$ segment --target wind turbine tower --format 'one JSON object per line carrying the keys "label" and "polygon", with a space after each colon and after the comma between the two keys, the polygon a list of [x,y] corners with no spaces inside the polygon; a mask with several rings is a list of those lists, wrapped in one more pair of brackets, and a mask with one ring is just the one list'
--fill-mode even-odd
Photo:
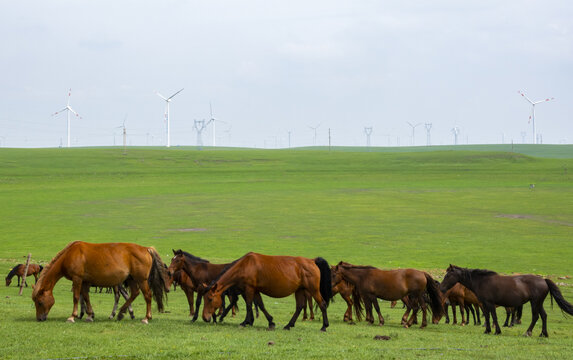
{"label": "wind turbine tower", "polygon": [[166,102],[166,110],[165,115],[166,125],[167,145],[167,147],[170,147],[170,127],[169,108],[169,104],[171,101],[173,97],[174,97],[182,91],[184,90],[183,88],[178,91],[169,97],[165,97],[158,92],[156,92],[157,97],[158,96]]}
{"label": "wind turbine tower", "polygon": [[213,147],[217,146],[216,145],[216,122],[226,123],[226,122],[219,120],[213,117],[213,114],[212,105],[210,101],[210,120],[204,125],[206,126],[210,124],[211,122],[213,125],[213,130],[212,135],[213,141],[212,139]]}
{"label": "wind turbine tower", "polygon": [[426,123],[424,124],[426,129],[427,135],[427,146],[430,146],[431,144],[431,139],[430,132],[432,127],[432,123]]}
{"label": "wind turbine tower", "polygon": [[365,133],[367,138],[367,147],[370,148],[371,144],[371,136],[373,129],[373,127],[365,127],[364,130]]}
{"label": "wind turbine tower", "polygon": [[68,149],[70,147],[71,139],[71,132],[70,127],[71,123],[70,118],[70,113],[73,113],[77,118],[81,119],[81,118],[78,113],[71,108],[70,103],[71,94],[71,90],[70,88],[68,95],[68,99],[66,107],[59,111],[52,114],[52,116],[55,116],[65,111],[67,112],[67,145]]}
{"label": "wind turbine tower", "polygon": [[412,130],[412,144],[414,147],[415,143],[415,128],[423,124],[421,123],[415,124],[415,125],[409,122],[406,123],[411,126]]}
{"label": "wind turbine tower", "polygon": [[454,135],[454,144],[457,145],[458,145],[458,137],[460,132],[460,128],[456,126],[451,130]]}
{"label": "wind turbine tower", "polygon": [[530,118],[531,124],[532,122],[533,136],[533,143],[536,144],[538,143],[538,138],[536,133],[535,118],[535,105],[536,105],[543,102],[547,102],[555,99],[553,98],[547,98],[543,100],[535,101],[530,100],[522,91],[518,91],[519,94],[529,102],[532,106],[532,112]]}

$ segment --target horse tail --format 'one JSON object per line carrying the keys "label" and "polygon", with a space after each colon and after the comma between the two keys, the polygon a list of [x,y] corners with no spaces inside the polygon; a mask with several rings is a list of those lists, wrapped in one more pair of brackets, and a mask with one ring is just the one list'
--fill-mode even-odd
{"label": "horse tail", "polygon": [[545,279],[546,282],[549,288],[549,291],[552,298],[554,298],[561,310],[566,313],[570,315],[573,315],[573,305],[569,303],[569,302],[565,300],[561,292],[555,283],[549,279]]}
{"label": "horse tail", "polygon": [[39,265],[39,269],[38,273],[41,273],[44,267],[41,265]]}
{"label": "horse tail", "polygon": [[318,257],[314,259],[316,265],[320,271],[320,293],[322,297],[325,302],[326,306],[328,306],[331,298],[333,297],[332,293],[331,272],[331,268],[327,261],[324,258]]}
{"label": "horse tail", "polygon": [[354,307],[356,319],[361,322],[363,315],[363,310],[362,303],[363,301],[360,294],[356,286],[352,285],[353,286],[352,293],[352,299]]}
{"label": "horse tail", "polygon": [[430,274],[424,273],[427,281],[426,290],[427,294],[429,295],[430,305],[432,311],[435,315],[440,316],[444,315],[444,311],[443,306],[441,301],[440,290],[438,286]]}
{"label": "horse tail", "polygon": [[150,272],[148,278],[148,283],[150,288],[152,292],[152,295],[156,302],[158,307],[158,311],[163,312],[164,310],[164,306],[163,299],[167,300],[166,287],[166,283],[165,281],[167,273],[165,266],[156,250],[150,247],[148,250],[152,257],[152,264]]}

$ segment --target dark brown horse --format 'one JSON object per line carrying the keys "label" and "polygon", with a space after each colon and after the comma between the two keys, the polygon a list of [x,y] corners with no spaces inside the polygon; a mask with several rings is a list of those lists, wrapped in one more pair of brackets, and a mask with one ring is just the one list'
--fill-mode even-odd
{"label": "dark brown horse", "polygon": [[[424,272],[413,269],[381,270],[371,266],[356,266],[341,261],[333,270],[335,280],[335,284],[343,280],[347,281],[356,287],[365,307],[367,321],[373,324],[372,305],[377,310],[380,325],[385,324],[377,300],[379,298],[390,301],[399,300],[408,296],[413,309],[412,322],[420,306],[423,312],[422,327],[427,325],[426,313],[427,305],[423,297],[428,292],[432,311],[437,314],[441,314],[443,310],[440,302],[439,289],[430,275]],[[413,323],[409,322],[404,326],[408,327]]]}
{"label": "dark brown horse", "polygon": [[[320,258],[310,259],[302,257],[282,256],[270,256],[250,252],[232,263],[209,288],[205,296],[205,302],[202,316],[205,321],[209,322],[217,308],[221,306],[223,292],[234,285],[243,293],[247,306],[247,315],[243,325],[252,325],[254,321],[252,310],[252,303],[261,293],[271,297],[280,298],[295,294],[296,308],[294,315],[284,329],[288,330],[295,325],[297,319],[305,304],[306,292],[312,295],[322,313],[323,321],[322,332],[328,327],[327,306],[332,294],[330,267],[324,259]],[[270,329],[274,328],[274,323],[267,317]]]}
{"label": "dark brown horse", "polygon": [[118,317],[118,321],[122,319],[127,309],[141,290],[147,305],[146,315],[142,322],[147,323],[151,318],[151,301],[153,297],[157,303],[159,310],[163,310],[163,300],[166,290],[165,285],[166,269],[157,252],[154,248],[128,243],[109,243],[95,244],[76,241],[69,244],[55,256],[42,273],[33,291],[32,298],[36,307],[36,317],[38,321],[45,321],[50,310],[54,303],[53,289],[57,282],[63,277],[72,281],[73,299],[73,311],[68,321],[73,323],[78,314],[78,303],[81,293],[86,301],[87,311],[87,321],[93,321],[93,311],[89,298],[89,286],[103,286],[107,287],[119,285],[128,280],[131,296],[121,308]]}
{"label": "dark brown horse", "polygon": [[564,299],[559,289],[553,281],[534,275],[503,276],[489,270],[471,269],[450,265],[440,287],[442,291],[446,291],[456,284],[460,283],[474,292],[479,300],[483,305],[486,326],[485,333],[492,333],[489,318],[491,313],[496,335],[501,333],[495,309],[495,305],[517,308],[527,302],[531,302],[532,316],[532,321],[525,335],[530,336],[537,320],[541,315],[542,323],[542,331],[540,336],[547,337],[547,315],[542,304],[549,293],[565,313],[573,316],[573,306]]}
{"label": "dark brown horse", "polygon": [[[13,267],[5,278],[6,282],[6,286],[10,285],[13,277],[17,275],[18,281],[17,285],[19,288],[21,278],[23,277],[26,270],[25,264],[19,264]],[[29,264],[28,269],[26,276],[33,275],[36,283],[39,275],[43,268],[43,266],[36,264]],[[27,287],[27,283],[24,285]]]}
{"label": "dark brown horse", "polygon": [[[183,271],[189,278],[197,293],[197,297],[195,307],[195,311],[192,318],[193,322],[197,320],[199,314],[199,310],[203,296],[209,284],[218,277],[221,272],[231,264],[215,264],[211,263],[207,260],[203,259],[181,250],[172,250],[174,254],[169,267],[169,272],[173,274],[179,271]],[[224,304],[222,304],[223,309],[224,311]]]}

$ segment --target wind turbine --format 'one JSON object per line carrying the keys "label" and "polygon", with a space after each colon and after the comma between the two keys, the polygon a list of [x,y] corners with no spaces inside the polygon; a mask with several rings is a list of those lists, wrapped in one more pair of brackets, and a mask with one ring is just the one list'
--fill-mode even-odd
{"label": "wind turbine", "polygon": [[522,91],[518,91],[518,93],[528,101],[532,106],[532,115],[531,113],[530,119],[532,123],[533,133],[533,143],[537,145],[537,140],[535,122],[535,105],[543,102],[547,102],[555,99],[553,98],[547,98],[543,100],[535,101],[530,100]]}
{"label": "wind turbine", "polygon": [[72,109],[70,105],[71,90],[70,88],[68,95],[68,99],[66,107],[59,111],[52,114],[52,116],[55,116],[65,111],[67,112],[67,146],[69,149],[70,145],[71,139],[70,122],[71,124],[70,117],[70,113],[73,113],[77,118],[81,119],[81,118],[77,112]]}
{"label": "wind turbine", "polygon": [[456,145],[458,145],[458,137],[460,132],[460,128],[456,126],[455,127],[451,129],[451,130],[454,135],[455,146]]}
{"label": "wind turbine", "polygon": [[415,128],[423,124],[421,123],[415,124],[415,125],[409,122],[406,123],[410,126],[411,126],[412,130],[412,145],[415,145]]}
{"label": "wind turbine", "polygon": [[366,135],[367,139],[367,148],[370,148],[371,144],[371,135],[373,131],[373,127],[364,127],[364,131]]}
{"label": "wind turbine", "polygon": [[320,123],[315,127],[309,126],[309,128],[310,128],[314,131],[313,144],[315,147],[316,145],[317,133],[317,129],[320,127],[321,123]]}
{"label": "wind turbine", "polygon": [[166,102],[166,111],[165,116],[167,124],[167,130],[166,128],[167,136],[167,147],[170,147],[170,130],[169,109],[169,102],[170,104],[172,98],[176,96],[179,93],[184,90],[183,88],[178,91],[169,97],[165,97],[158,92],[156,90],[156,95],[158,96]]}
{"label": "wind turbine", "polygon": [[216,122],[226,123],[226,122],[219,120],[213,117],[213,111],[211,101],[210,103],[210,120],[204,125],[206,126],[210,124],[211,123],[213,123],[213,134],[212,132],[213,140],[213,147],[217,146],[216,145]]}

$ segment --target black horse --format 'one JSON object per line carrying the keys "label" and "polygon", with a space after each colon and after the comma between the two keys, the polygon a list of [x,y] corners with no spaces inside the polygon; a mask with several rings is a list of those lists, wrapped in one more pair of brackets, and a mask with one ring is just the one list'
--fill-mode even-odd
{"label": "black horse", "polygon": [[524,335],[530,336],[537,320],[541,315],[542,323],[541,337],[548,337],[547,326],[547,314],[543,307],[543,303],[548,293],[555,299],[561,310],[568,314],[573,316],[573,305],[566,301],[553,281],[534,275],[501,276],[494,271],[462,268],[451,264],[440,286],[441,291],[446,291],[458,282],[473,291],[482,304],[486,321],[485,333],[491,333],[489,318],[491,314],[496,330],[496,335],[501,333],[495,309],[496,305],[517,308],[530,300],[532,311],[532,322]]}

